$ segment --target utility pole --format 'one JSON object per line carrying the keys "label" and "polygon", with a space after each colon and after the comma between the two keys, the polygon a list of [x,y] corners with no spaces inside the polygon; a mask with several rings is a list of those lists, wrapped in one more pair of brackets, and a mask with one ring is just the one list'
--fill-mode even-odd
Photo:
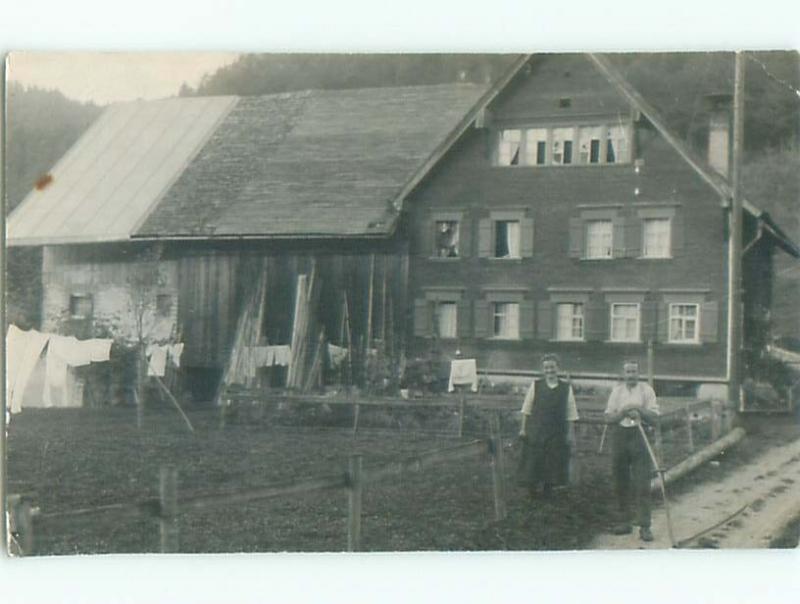
{"label": "utility pole", "polygon": [[730,228],[729,235],[731,239],[730,250],[731,257],[729,283],[731,329],[729,333],[731,350],[728,400],[739,408],[740,404],[740,389],[742,378],[742,338],[743,322],[742,293],[741,289],[742,277],[742,224],[743,218],[742,203],[741,171],[743,148],[744,128],[744,86],[745,70],[743,52],[738,50],[735,54],[735,65],[733,122],[732,175],[732,196],[730,212]]}

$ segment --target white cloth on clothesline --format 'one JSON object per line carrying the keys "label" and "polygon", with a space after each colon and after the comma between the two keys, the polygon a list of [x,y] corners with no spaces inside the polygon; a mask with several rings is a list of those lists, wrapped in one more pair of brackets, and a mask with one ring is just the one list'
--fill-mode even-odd
{"label": "white cloth on clothesline", "polygon": [[10,324],[6,338],[6,381],[7,403],[11,414],[21,412],[24,393],[31,375],[49,339],[49,334],[39,332],[35,330],[24,331]]}
{"label": "white cloth on clothesline", "polygon": [[477,364],[475,359],[456,359],[451,362],[449,381],[448,388],[448,392],[453,392],[456,385],[469,385],[472,392],[477,392],[478,386]]}

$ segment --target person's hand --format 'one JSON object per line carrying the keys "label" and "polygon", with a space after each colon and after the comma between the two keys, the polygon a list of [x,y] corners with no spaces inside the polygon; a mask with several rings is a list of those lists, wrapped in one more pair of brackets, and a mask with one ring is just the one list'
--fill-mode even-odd
{"label": "person's hand", "polygon": [[520,430],[518,437],[521,440],[525,440],[527,437],[526,431],[524,430]]}
{"label": "person's hand", "polygon": [[635,421],[640,421],[641,419],[641,415],[638,410],[634,409],[628,411],[626,415],[629,418]]}

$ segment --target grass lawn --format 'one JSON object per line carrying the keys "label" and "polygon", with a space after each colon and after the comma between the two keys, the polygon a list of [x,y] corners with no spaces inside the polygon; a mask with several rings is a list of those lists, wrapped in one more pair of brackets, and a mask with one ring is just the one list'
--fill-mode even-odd
{"label": "grass lawn", "polygon": [[[369,413],[362,411],[362,429],[355,440],[349,428],[321,425],[278,425],[269,421],[235,421],[220,430],[215,413],[204,409],[189,413],[197,431],[192,435],[172,410],[148,411],[142,431],[136,430],[134,410],[119,408],[63,410],[26,410],[9,424],[7,444],[7,493],[30,493],[43,514],[157,496],[159,466],[173,463],[179,470],[179,493],[212,492],[343,472],[350,454],[363,453],[365,467],[376,466],[414,453],[458,444],[459,438],[400,429],[378,431],[371,426]],[[599,431],[587,428],[579,434],[578,459],[582,481],[572,488],[557,492],[551,502],[532,505],[512,481],[519,448],[512,445],[516,418],[510,413],[503,422],[507,439],[508,519],[494,523],[490,470],[487,459],[464,460],[364,488],[361,548],[371,551],[420,550],[581,549],[612,523],[614,506],[608,446],[598,455]],[[181,552],[340,551],[346,547],[347,494],[343,491],[326,491],[179,515]],[[123,515],[110,512],[76,519],[40,518],[36,524],[37,554],[61,554],[159,551],[158,523],[154,518],[135,514]],[[757,452],[774,438],[774,432],[763,429],[741,447],[722,457],[720,466],[704,470],[709,478]],[[686,433],[678,429],[664,436],[664,453],[668,466],[686,455]],[[484,417],[469,417],[464,442],[480,434]],[[696,437],[699,447],[708,440],[701,427]]]}

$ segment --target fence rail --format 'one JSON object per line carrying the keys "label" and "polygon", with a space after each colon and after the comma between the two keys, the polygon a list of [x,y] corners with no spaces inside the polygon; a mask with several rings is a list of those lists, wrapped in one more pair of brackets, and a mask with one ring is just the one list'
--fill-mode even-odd
{"label": "fence rail", "polygon": [[179,552],[178,516],[180,512],[253,502],[274,498],[330,490],[346,490],[348,495],[347,551],[359,551],[361,543],[362,494],[365,487],[388,478],[426,470],[438,464],[472,458],[489,457],[492,479],[494,507],[494,519],[499,520],[505,517],[505,483],[502,444],[499,431],[499,421],[495,416],[490,423],[490,437],[410,456],[381,466],[364,469],[362,455],[350,455],[346,471],[336,474],[251,488],[211,493],[180,494],[178,490],[178,470],[171,465],[159,468],[159,496],[132,502],[124,502],[56,512],[41,512],[28,497],[13,495],[9,497],[12,552],[18,555],[34,554],[34,519],[60,519],[108,513],[143,513],[159,520],[160,548],[162,553]]}

